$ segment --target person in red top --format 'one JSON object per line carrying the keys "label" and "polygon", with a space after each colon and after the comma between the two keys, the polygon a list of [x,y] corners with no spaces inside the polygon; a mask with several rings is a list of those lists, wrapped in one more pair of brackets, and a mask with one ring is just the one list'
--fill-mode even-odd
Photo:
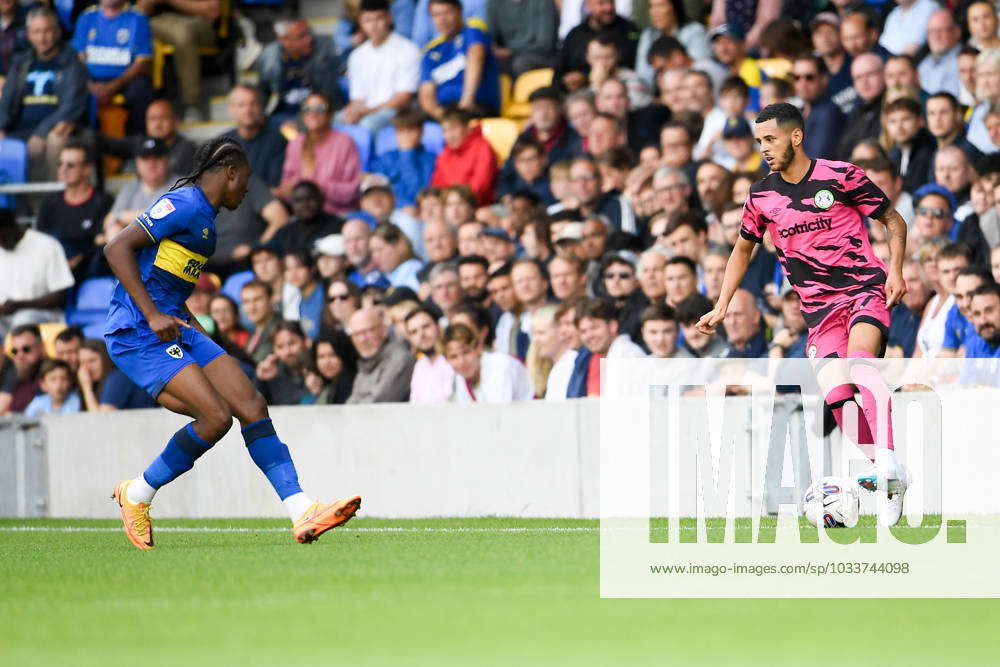
{"label": "person in red top", "polygon": [[[843,405],[854,398],[855,384],[860,392],[863,417],[854,440],[876,465],[877,476],[888,481],[889,510],[882,523],[893,525],[899,521],[908,475],[895,457],[888,391],[875,366],[865,360],[882,356],[887,340],[891,309],[907,292],[902,272],[907,226],[886,195],[854,164],[807,157],[804,150],[804,120],[799,110],[791,104],[779,103],[766,106],[755,119],[757,141],[771,172],[752,186],[744,208],[741,230],[726,269],[721,292],[715,308],[701,318],[696,327],[708,335],[725,318],[729,304],[747,269],[753,249],[768,231],[782,266],[794,290],[800,295],[802,314],[808,328],[807,349],[823,384],[832,384],[824,398],[839,425],[844,428]],[[869,242],[865,220],[876,219],[888,229],[890,252],[888,265],[876,256]],[[823,383],[821,369],[825,358],[851,358],[850,383]],[[860,485],[874,491],[876,475],[870,471],[857,480]]]}
{"label": "person in red top", "polygon": [[445,147],[438,156],[430,186],[435,187],[447,187],[460,184],[468,185],[475,194],[479,205],[485,206],[495,202],[494,191],[498,170],[496,157],[488,141],[484,138],[480,127],[470,127],[467,114],[461,110],[455,109],[447,111],[443,116],[441,123]]}

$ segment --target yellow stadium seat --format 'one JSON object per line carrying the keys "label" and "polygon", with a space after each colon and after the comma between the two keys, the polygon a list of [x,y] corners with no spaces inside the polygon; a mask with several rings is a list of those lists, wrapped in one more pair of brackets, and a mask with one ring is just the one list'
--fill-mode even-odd
{"label": "yellow stadium seat", "polygon": [[530,114],[530,105],[527,100],[535,90],[552,84],[554,72],[553,68],[541,68],[525,72],[516,79],[514,83],[511,102],[507,108],[507,112],[504,116],[511,119],[527,118]]}
{"label": "yellow stadium seat", "polygon": [[502,164],[507,158],[519,134],[518,124],[513,120],[505,118],[486,118],[481,121],[481,127],[483,135],[487,140],[497,155],[498,163]]}
{"label": "yellow stadium seat", "polygon": [[512,83],[510,75],[500,73],[500,91],[501,95],[500,116],[502,117],[506,117],[506,111],[511,103]]}

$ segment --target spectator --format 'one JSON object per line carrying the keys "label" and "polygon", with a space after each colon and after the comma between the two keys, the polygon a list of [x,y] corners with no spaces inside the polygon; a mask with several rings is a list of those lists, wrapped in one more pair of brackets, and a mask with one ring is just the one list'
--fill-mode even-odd
{"label": "spectator", "polygon": [[[201,64],[199,49],[214,45],[216,37],[213,23],[220,18],[221,4],[218,0],[140,0],[137,9],[150,18],[153,38],[174,46],[174,65],[179,83],[181,100],[185,108],[184,113],[184,122],[197,122],[209,120],[207,97],[202,95]],[[169,9],[156,12],[156,4],[167,4]]]}
{"label": "spectator", "polygon": [[94,187],[92,183],[94,169],[89,147],[84,143],[72,140],[65,144],[60,153],[57,171],[59,181],[66,186],[64,192],[50,194],[43,199],[39,207],[35,228],[55,238],[62,246],[69,265],[78,281],[83,277],[96,250],[95,240],[101,231],[103,221],[114,201],[107,193]]}
{"label": "spectator", "polygon": [[644,82],[634,70],[621,65],[618,47],[614,36],[608,33],[599,33],[590,39],[587,45],[586,56],[589,69],[588,83],[596,94],[604,82],[613,79],[619,81],[625,88],[631,108],[638,109],[646,107],[652,100],[649,86]]}
{"label": "spectator", "polygon": [[585,388],[576,387],[575,395],[570,396],[570,383],[574,373],[578,356],[582,354],[589,359],[589,351],[581,347],[578,329],[575,322],[577,302],[571,301],[560,305],[553,314],[556,327],[556,334],[562,352],[553,365],[548,375],[544,397],[548,401],[559,401],[580,395]]}
{"label": "spectator", "polygon": [[329,235],[340,233],[344,224],[342,219],[323,210],[323,195],[318,185],[312,181],[304,180],[295,185],[291,193],[291,203],[293,218],[291,222],[276,231],[271,241],[271,246],[281,255],[296,251],[310,251],[316,241]]}
{"label": "spectator", "polygon": [[457,268],[462,296],[465,301],[486,305],[490,304],[490,298],[487,288],[489,264],[485,257],[477,255],[462,255],[457,262]]}
{"label": "spectator", "polygon": [[[932,359],[939,355],[943,347],[948,315],[955,303],[955,282],[958,274],[969,267],[970,261],[970,253],[968,248],[961,244],[950,243],[939,250],[934,261],[939,287],[938,293],[933,296],[925,309],[917,334],[917,348],[914,352],[914,357]],[[921,215],[918,211],[918,225]],[[933,203],[933,198],[927,203]]]}
{"label": "spectator", "polygon": [[[477,203],[476,196],[467,185],[461,184],[447,187],[442,192],[442,219],[448,224],[458,228],[458,237],[460,253],[464,233],[469,239],[474,238],[478,239],[484,225],[474,220]],[[466,226],[467,222],[477,226]]]}
{"label": "spectator", "polygon": [[945,92],[939,92],[928,97],[925,106],[925,111],[927,128],[935,139],[938,149],[953,145],[957,146],[965,152],[969,163],[975,163],[982,155],[966,138],[963,109],[953,94]]}
{"label": "spectator", "polygon": [[158,406],[158,402],[132,381],[110,362],[104,340],[87,339],[82,342],[79,353],[79,367],[76,378],[86,410],[90,412],[106,412],[119,410],[153,408]]}
{"label": "spectator", "polygon": [[645,344],[650,350],[650,358],[676,358],[678,354],[677,343],[678,329],[673,308],[662,302],[654,302],[642,311],[641,322],[641,336]]}
{"label": "spectator", "polygon": [[334,280],[340,280],[346,278],[349,267],[344,246],[343,236],[339,234],[332,234],[317,240],[313,245],[312,254],[316,262],[319,277],[328,283]]}
{"label": "spectator", "polygon": [[697,291],[697,266],[691,258],[684,256],[676,256],[666,261],[664,269],[665,303],[677,309],[684,300]]}
{"label": "spectator", "polygon": [[849,113],[854,103],[855,99],[850,72],[852,57],[847,52],[841,39],[841,18],[836,12],[821,12],[810,22],[811,34],[815,54],[823,60],[825,68],[829,76],[826,93],[843,114]]}
{"label": "spectator", "polygon": [[912,227],[915,216],[913,201],[911,194],[903,190],[903,182],[896,165],[886,157],[878,157],[873,159],[856,161],[856,165],[863,169],[866,175],[889,199],[895,209],[907,223],[908,227]]}
{"label": "spectator", "polygon": [[280,304],[284,287],[283,280],[283,268],[280,255],[272,248],[268,246],[255,246],[249,256],[251,268],[255,280],[268,284],[271,289],[268,302],[276,311],[280,310]]}
{"label": "spectator", "polygon": [[550,67],[555,60],[558,22],[556,5],[548,0],[489,0],[486,22],[494,39],[493,51],[501,69],[515,78],[525,72],[533,69]]}
{"label": "spectator", "polygon": [[792,74],[796,94],[803,102],[803,115],[805,119],[804,146],[807,155],[814,158],[832,159],[839,134],[844,122],[844,117],[839,107],[827,97],[830,79],[825,60],[818,56],[809,55],[796,58],[792,66]]}
{"label": "spectator", "polygon": [[604,358],[640,358],[646,356],[642,349],[632,341],[626,333],[619,334],[618,322],[612,306],[608,302],[598,299],[588,299],[580,302],[576,315],[576,324],[580,333],[581,343],[590,351],[589,366],[587,372],[587,396],[601,396],[601,385],[600,360]]}
{"label": "spectator", "polygon": [[449,322],[461,305],[462,301],[462,293],[460,287],[459,277],[455,265],[449,262],[438,263],[430,272],[429,279],[431,290],[431,304],[441,312],[443,322]]}
{"label": "spectator", "polygon": [[881,130],[881,121],[880,116],[885,89],[884,66],[878,56],[868,53],[864,53],[853,58],[851,69],[854,88],[858,96],[858,104],[846,119],[845,130],[838,145],[836,153],[843,158],[849,156],[853,147],[864,140],[878,137]]}
{"label": "spectator", "polygon": [[586,56],[588,43],[599,34],[611,35],[617,45],[620,65],[631,68],[635,65],[640,30],[634,23],[616,13],[614,0],[586,0],[587,16],[565,36],[556,61],[554,83],[565,90],[572,91],[585,87],[589,79],[590,69]]}
{"label": "spectator", "polygon": [[450,261],[456,257],[457,240],[451,227],[443,221],[435,221],[424,225],[423,240],[429,264],[424,269],[425,273],[429,271],[428,267],[432,267],[440,263]]}
{"label": "spectator", "polygon": [[976,90],[977,64],[980,51],[972,46],[965,46],[960,49],[958,59],[960,90],[958,101],[965,107],[974,108],[978,103],[976,96]]}
{"label": "spectator", "polygon": [[386,277],[390,285],[394,287],[407,286],[415,292],[419,290],[419,282],[417,275],[422,266],[422,262],[414,257],[412,244],[396,225],[386,224],[380,226],[373,232],[370,243],[372,261],[377,269]]}
{"label": "spectator", "polygon": [[[565,398],[566,392],[565,382],[550,386],[549,381],[550,375],[555,363],[561,358],[565,350],[559,336],[556,314],[561,308],[556,304],[546,304],[535,311],[532,320],[531,342],[526,357],[526,364],[531,385],[534,389],[535,397],[540,398],[546,397],[550,388],[560,399]],[[564,381],[568,381],[567,375]]]}
{"label": "spectator", "polygon": [[1000,48],[983,51],[977,58],[975,79],[976,85],[975,96],[979,100],[968,123],[968,140],[981,152],[985,154],[993,153],[1000,150],[990,137],[985,124],[986,117],[991,108],[995,103],[1000,102]]}
{"label": "spectator", "polygon": [[495,344],[495,331],[490,310],[483,306],[468,302],[459,307],[449,324],[463,324],[472,330],[485,349],[490,349]]}
{"label": "spectator", "polygon": [[[567,253],[563,253],[555,256],[549,263],[548,270],[553,296],[561,303],[566,303],[585,296],[586,288],[586,276],[584,264],[574,255]],[[577,225],[582,229],[582,223],[569,223]]]}
{"label": "spectator", "polygon": [[287,21],[278,21],[275,25],[277,40],[267,45],[262,52],[255,66],[258,73],[258,85],[262,101],[269,100],[272,93],[277,95],[278,103],[271,115],[278,123],[292,120],[301,113],[301,107],[309,102],[307,98],[314,92],[320,94],[331,113],[338,98],[341,63],[331,39],[316,39],[305,18]]}
{"label": "spectator", "polygon": [[40,364],[38,374],[40,393],[34,397],[24,411],[26,417],[39,417],[45,414],[70,414],[82,411],[82,405],[79,393],[73,387],[73,379],[69,366],[63,361],[56,359],[45,359]]}
{"label": "spectator", "polygon": [[781,319],[782,327],[775,334],[769,347],[768,356],[772,358],[806,358],[807,328],[801,312],[801,302],[797,292],[792,289],[787,289],[781,297]]}
{"label": "spectator", "polygon": [[161,139],[147,137],[140,143],[136,153],[136,164],[137,178],[124,186],[116,196],[110,211],[103,221],[104,240],[109,241],[122,230],[133,223],[136,217],[170,189],[172,176],[169,171],[169,151]]}
{"label": "spectator", "polygon": [[497,195],[500,200],[520,190],[527,190],[537,195],[547,207],[556,202],[549,188],[548,179],[546,175],[545,154],[543,145],[531,137],[517,140],[511,150],[510,161],[514,166],[513,173],[501,173],[497,191]]}
{"label": "spectator", "polygon": [[406,402],[409,397],[411,379],[416,360],[403,343],[397,340],[390,340],[383,317],[377,309],[365,308],[354,313],[350,319],[348,332],[359,356],[358,371],[348,403]]}
{"label": "spectator", "polygon": [[227,295],[219,293],[212,297],[209,306],[209,313],[215,327],[214,337],[226,342],[229,346],[241,350],[245,347],[250,337],[250,333],[243,326],[239,317],[239,307],[235,301]]}
{"label": "spectator", "polygon": [[[440,115],[445,143],[445,149],[438,155],[431,183],[435,187],[445,187],[462,184],[468,185],[476,196],[479,205],[483,206],[490,205],[494,200],[494,188],[497,175],[496,157],[489,143],[483,136],[480,126],[470,128],[467,115],[462,110],[450,110]],[[441,0],[435,5],[446,6],[448,3]]]}
{"label": "spectator", "polygon": [[[982,286],[974,292],[971,303],[971,313],[977,336],[971,339],[965,351],[966,358],[987,359],[994,359],[1000,356],[1000,288],[995,284]],[[977,362],[976,371],[981,373],[981,367]],[[986,384],[996,386],[995,379]]]}
{"label": "spectator", "polygon": [[39,369],[46,356],[38,326],[34,324],[23,324],[14,327],[11,331],[11,347],[13,358],[13,366],[6,368],[0,378],[0,416],[12,413],[22,413],[32,401],[39,389]]}
{"label": "spectator", "polygon": [[419,102],[423,111],[436,120],[444,121],[446,107],[455,106],[462,110],[477,111],[482,115],[493,116],[499,112],[499,70],[493,55],[489,35],[478,27],[464,23],[462,15],[462,2],[458,0],[430,0],[431,17],[440,36],[425,47],[421,67]]}
{"label": "spectator", "polygon": [[242,145],[247,154],[253,173],[271,188],[278,186],[281,180],[283,163],[287,142],[280,132],[278,124],[266,116],[260,91],[255,87],[245,84],[238,84],[230,91],[228,113],[237,126],[223,134],[234,138]]}
{"label": "spectator", "polygon": [[301,403],[309,393],[305,383],[308,350],[305,334],[297,322],[286,321],[279,324],[272,335],[272,352],[261,361],[257,363],[255,384],[269,405],[295,405]]}
{"label": "spectator", "polygon": [[[599,112],[590,123],[589,131],[585,139],[587,151],[592,155],[600,155],[609,150],[627,145],[626,127],[621,118],[605,112]],[[624,89],[619,81],[607,81],[605,87],[615,87],[622,91],[622,99],[624,99]]]}
{"label": "spectator", "polygon": [[78,326],[68,326],[57,334],[53,342],[54,352],[54,358],[63,361],[68,365],[71,372],[75,377],[80,365],[79,357],[81,345],[84,340],[84,335],[82,329]]}
{"label": "spectator", "polygon": [[[311,403],[318,405],[345,404],[351,393],[357,372],[357,355],[347,335],[341,331],[321,335],[311,347],[311,366],[306,371],[305,380],[307,388],[311,396]],[[303,402],[309,402],[308,396]]]}
{"label": "spectator", "polygon": [[283,316],[286,321],[298,323],[304,334],[313,341],[318,337],[325,297],[324,285],[318,279],[313,259],[307,250],[293,250],[283,255],[284,275],[286,288],[283,297]]}
{"label": "spectator", "polygon": [[670,110],[663,105],[643,103],[639,105],[632,101],[626,82],[619,78],[612,77],[604,80],[596,90],[596,107],[600,113],[591,122],[587,145],[588,151],[593,155],[598,156],[609,149],[628,145],[634,153],[638,154],[644,146],[658,140],[661,129],[670,117]]}
{"label": "spectator", "polygon": [[[955,145],[940,147],[937,151],[932,162],[933,172],[933,181],[947,189],[954,196],[956,205],[954,218],[961,223],[974,213],[972,205],[970,201],[971,181],[975,174],[965,152]],[[971,246],[973,241],[965,239]]]}
{"label": "spectator", "polygon": [[479,402],[488,403],[509,403],[516,400],[531,400],[534,394],[526,369],[519,361],[503,353],[485,351],[482,344],[470,328],[460,324],[450,326],[445,330],[442,341],[446,360],[455,371],[453,391],[451,401],[459,403]]}
{"label": "spectator", "polygon": [[713,302],[704,296],[694,292],[678,304],[675,309],[675,314],[683,336],[683,345],[676,355],[680,358],[712,358],[722,356],[728,347],[727,342],[718,331],[712,334],[705,334],[698,330],[696,325],[701,317],[712,310],[714,306]]}
{"label": "spectator", "polygon": [[346,279],[333,279],[328,285],[326,291],[326,305],[321,320],[321,338],[325,335],[331,335],[334,330],[345,330],[349,317],[361,307],[360,298],[360,291],[355,283]]}
{"label": "spectator", "polygon": [[63,145],[85,123],[87,72],[73,48],[60,42],[60,27],[56,15],[50,10],[43,7],[37,7],[28,12],[26,20],[28,41],[32,48],[15,57],[6,76],[0,99],[0,138],[11,137],[27,142],[31,180],[53,179],[56,175],[58,156]]}
{"label": "spectator", "polygon": [[0,208],[0,340],[12,329],[20,326],[61,320],[67,289],[73,286],[74,280],[63,250],[58,241],[46,234],[32,229],[24,229],[18,225],[12,211]]}
{"label": "spectator", "polygon": [[206,266],[210,270],[219,274],[222,278],[247,267],[249,256],[255,244],[271,244],[277,232],[285,228],[289,220],[287,209],[272,193],[268,185],[251,172],[248,184],[247,194],[235,210],[221,209],[216,218],[216,249]]}
{"label": "spectator", "polygon": [[911,256],[903,261],[902,274],[907,290],[902,302],[911,312],[919,323],[932,294],[929,286],[924,276],[919,261]]}
{"label": "spectator", "polygon": [[376,226],[388,223],[393,224],[400,228],[409,239],[417,256],[423,258],[427,255],[424,247],[421,221],[401,209],[396,208],[394,195],[387,179],[380,175],[368,175],[361,186],[359,204],[362,212],[368,214],[374,221]]}
{"label": "spectator", "polygon": [[270,283],[252,279],[241,288],[241,301],[243,312],[253,327],[252,333],[244,348],[255,362],[260,363],[272,353],[272,337],[281,320],[271,306],[273,295]]}
{"label": "spectator", "polygon": [[595,97],[592,91],[588,89],[580,89],[568,95],[566,99],[566,116],[571,126],[581,138],[581,150],[587,150],[587,138],[590,133],[590,126],[596,116]]}
{"label": "spectator", "polygon": [[371,167],[371,172],[385,175],[389,180],[392,190],[399,205],[405,207],[412,207],[417,203],[417,194],[430,183],[434,170],[436,156],[425,149],[422,144],[423,118],[419,112],[404,109],[393,116],[392,123],[395,130],[397,148],[375,158]]}
{"label": "spectator", "polygon": [[[610,223],[610,231],[620,231],[636,236],[640,232],[633,208],[625,196],[615,190],[603,192],[600,173],[594,160],[588,157],[581,157],[573,160],[570,171],[573,193],[579,205],[579,212],[582,218],[597,215],[605,216]],[[584,233],[585,237],[587,233],[586,227]]]}
{"label": "spectator", "polygon": [[516,354],[519,348],[526,352],[529,342],[528,335],[520,330],[519,321],[521,306],[518,301],[513,287],[510,264],[505,264],[490,272],[487,283],[487,290],[494,306],[500,313],[495,322],[495,340],[494,347],[496,351],[512,354]]}
{"label": "spectator", "polygon": [[704,120],[700,137],[694,151],[695,156],[699,159],[710,159],[717,160],[726,155],[721,142],[723,132],[728,118],[743,114],[750,100],[750,90],[746,83],[740,78],[736,76],[730,76],[722,83],[719,93],[718,105],[710,111]]}
{"label": "spectator", "polygon": [[897,0],[897,6],[888,13],[879,43],[891,53],[898,54],[915,55],[928,39],[929,21],[939,6],[934,0]]}
{"label": "spectator", "polygon": [[353,270],[347,276],[360,290],[370,285],[390,286],[387,278],[379,269],[374,261],[370,249],[371,228],[365,220],[358,218],[352,218],[345,222],[342,231],[346,257]]}
{"label": "spectator", "polygon": [[331,128],[332,108],[330,97],[315,92],[308,95],[301,107],[302,121],[307,131],[300,134],[288,144],[283,166],[281,183],[275,191],[275,195],[286,201],[290,200],[292,188],[303,179],[313,180],[324,194],[324,210],[330,213],[343,213],[355,208],[361,173],[360,161],[354,142],[346,135]]}
{"label": "spectator", "polygon": [[169,170],[171,174],[186,174],[192,172],[194,156],[198,145],[178,133],[179,119],[172,103],[165,99],[160,99],[149,103],[145,110],[145,132],[139,127],[138,135],[121,138],[98,135],[98,146],[101,154],[111,155],[124,159],[132,159],[140,149],[144,140],[148,138],[160,139],[167,149],[169,158]]}
{"label": "spectator", "polygon": [[735,116],[728,119],[724,128],[722,136],[722,142],[726,153],[718,158],[719,163],[728,170],[735,171],[754,172],[760,169],[761,161],[760,155],[755,149],[755,140],[748,121],[742,116]]}
{"label": "spectator", "polygon": [[977,1],[969,4],[966,10],[966,20],[969,33],[968,45],[981,51],[1000,47],[1000,36],[998,36],[998,24],[997,9],[988,1]]}
{"label": "spectator", "polygon": [[338,113],[337,122],[360,125],[375,135],[392,120],[396,113],[407,108],[417,91],[420,77],[420,50],[410,40],[393,31],[388,0],[362,0],[358,20],[360,31],[365,40],[352,51],[348,60],[347,73],[350,84],[350,100],[347,106]]}
{"label": "spectator", "polygon": [[444,403],[450,399],[453,391],[454,371],[440,351],[439,339],[441,331],[435,314],[428,308],[422,307],[414,310],[406,318],[404,324],[410,345],[417,354],[417,360],[413,370],[410,388],[410,402],[418,404]]}
{"label": "spectator", "polygon": [[967,268],[958,272],[955,278],[954,305],[950,308],[945,321],[945,331],[941,349],[937,357],[963,357],[963,347],[968,339],[970,332],[974,334],[975,330],[971,323],[971,302],[973,294],[981,285],[993,283],[992,275],[987,272],[973,268]]}
{"label": "spectator", "polygon": [[928,184],[915,191],[914,197],[917,202],[915,226],[917,240],[926,240],[945,234],[950,240],[964,243],[971,253],[969,261],[981,265],[987,264],[989,251],[979,225],[974,223],[979,220],[957,221],[954,217],[957,205],[954,195],[942,185]]}
{"label": "spectator", "polygon": [[635,265],[633,257],[621,252],[608,254],[602,261],[602,289],[598,293],[606,294],[617,315],[619,332],[628,335],[634,342],[639,340],[642,312],[650,303],[638,286],[635,274]]}
{"label": "spectator", "polygon": [[635,70],[649,86],[654,83],[654,69],[649,61],[650,47],[659,39],[667,36],[675,38],[687,54],[696,61],[709,59],[712,55],[711,47],[703,24],[696,21],[688,21],[683,3],[678,0],[650,0],[649,7],[650,27],[645,28],[641,33],[637,47]]}
{"label": "spectator", "polygon": [[148,17],[128,6],[125,0],[100,0],[98,4],[84,11],[77,19],[71,44],[87,67],[90,80],[88,87],[98,107],[108,106],[116,95],[122,94],[129,112],[126,133],[141,134],[148,104],[153,95],[152,83],[149,78],[152,55],[152,39]]}
{"label": "spectator", "polygon": [[959,95],[958,54],[960,47],[961,31],[949,10],[940,9],[932,13],[927,24],[927,44],[930,52],[919,62],[920,79],[923,89],[929,93],[948,92],[955,96]]}
{"label": "spectator", "polygon": [[750,102],[748,107],[752,110],[760,109],[759,88],[763,78],[762,72],[754,59],[747,57],[746,50],[748,44],[743,29],[733,23],[723,23],[713,28],[708,34],[715,60],[727,68],[729,75],[740,77],[748,87]]}
{"label": "spectator", "polygon": [[899,98],[885,105],[886,131],[892,146],[888,155],[898,168],[903,180],[903,188],[908,192],[913,192],[925,183],[933,162],[935,150],[935,142],[933,136],[924,128],[919,103],[911,98]]}
{"label": "spectator", "polygon": [[25,18],[27,13],[27,7],[21,4],[16,0],[0,0],[0,89],[15,57],[26,51],[30,48],[26,36]]}
{"label": "spectator", "polygon": [[[548,302],[548,290],[549,286],[548,277],[541,263],[536,260],[522,258],[513,263],[511,271],[511,278],[515,296],[522,309],[520,315],[520,329],[526,336],[530,337],[531,327],[531,319],[533,312]],[[527,350],[518,350],[518,356],[523,359]]]}

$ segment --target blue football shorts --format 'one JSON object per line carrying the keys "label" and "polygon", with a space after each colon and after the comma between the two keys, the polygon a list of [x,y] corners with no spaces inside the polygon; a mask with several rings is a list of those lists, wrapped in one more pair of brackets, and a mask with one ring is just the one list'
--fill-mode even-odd
{"label": "blue football shorts", "polygon": [[181,338],[162,342],[147,326],[140,329],[125,329],[105,336],[106,346],[111,359],[121,371],[135,383],[155,398],[178,372],[188,365],[194,363],[203,368],[212,361],[225,353],[221,347],[194,327],[181,329]]}

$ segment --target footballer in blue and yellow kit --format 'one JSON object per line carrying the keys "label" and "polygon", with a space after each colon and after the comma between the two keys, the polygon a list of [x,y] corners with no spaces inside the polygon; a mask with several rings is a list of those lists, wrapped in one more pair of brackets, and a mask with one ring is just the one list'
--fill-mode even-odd
{"label": "footballer in blue and yellow kit", "polygon": [[[215,218],[217,213],[198,186],[190,186],[166,193],[135,220],[155,244],[138,252],[137,262],[141,279],[152,301],[161,312],[189,322],[190,317],[185,304],[216,244]],[[195,327],[182,328],[179,340],[161,341],[150,328],[142,312],[120,282],[115,283],[105,333],[107,347],[112,360],[126,375],[155,398],[169,381],[185,366],[193,362],[203,367],[225,352],[220,347]]]}

